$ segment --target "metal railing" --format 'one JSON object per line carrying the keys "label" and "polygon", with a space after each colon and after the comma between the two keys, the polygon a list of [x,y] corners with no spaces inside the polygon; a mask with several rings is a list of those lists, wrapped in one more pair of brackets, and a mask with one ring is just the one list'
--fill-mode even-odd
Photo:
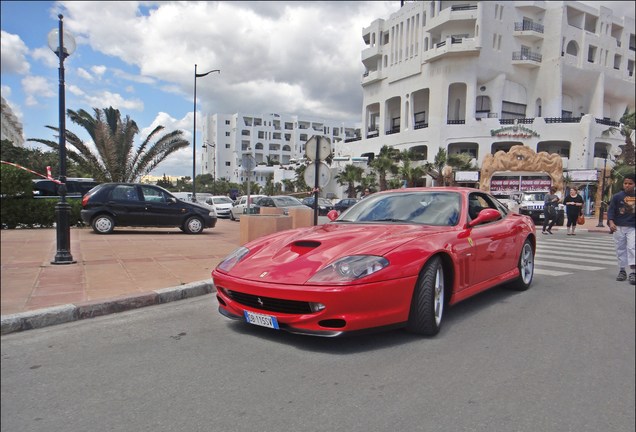
{"label": "metal railing", "polygon": [[514,25],[514,30],[517,31],[533,31],[539,33],[544,33],[544,26],[540,24],[532,22],[516,22]]}

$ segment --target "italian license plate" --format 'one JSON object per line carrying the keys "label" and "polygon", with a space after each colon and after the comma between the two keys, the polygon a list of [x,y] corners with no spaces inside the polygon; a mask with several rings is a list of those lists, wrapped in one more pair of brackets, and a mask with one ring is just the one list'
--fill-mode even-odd
{"label": "italian license plate", "polygon": [[276,317],[247,311],[244,311],[244,315],[247,322],[251,324],[266,327],[275,329],[279,329],[279,326]]}

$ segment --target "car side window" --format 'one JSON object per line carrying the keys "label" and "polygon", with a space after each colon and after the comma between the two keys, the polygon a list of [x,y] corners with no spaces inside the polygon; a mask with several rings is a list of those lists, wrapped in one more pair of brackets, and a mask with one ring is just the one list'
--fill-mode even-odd
{"label": "car side window", "polygon": [[138,194],[136,186],[132,185],[116,185],[112,192],[112,199],[119,201],[140,201]]}
{"label": "car side window", "polygon": [[154,202],[163,203],[167,202],[165,194],[162,191],[146,186],[141,187],[145,202]]}
{"label": "car side window", "polygon": [[469,201],[468,210],[469,216],[471,220],[476,218],[481,210],[491,208],[497,210],[502,214],[506,214],[502,210],[501,206],[496,204],[494,200],[490,200],[487,196],[477,193],[469,194]]}

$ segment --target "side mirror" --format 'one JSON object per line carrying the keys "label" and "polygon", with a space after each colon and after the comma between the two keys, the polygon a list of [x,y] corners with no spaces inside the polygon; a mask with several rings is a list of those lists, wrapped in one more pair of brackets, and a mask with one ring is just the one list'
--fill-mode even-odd
{"label": "side mirror", "polygon": [[469,222],[468,226],[471,227],[484,223],[495,221],[501,218],[501,215],[499,211],[494,209],[488,208],[489,209],[484,209],[480,211],[480,212],[476,218]]}
{"label": "side mirror", "polygon": [[336,209],[332,210],[327,213],[327,217],[328,217],[330,221],[333,221],[337,219],[339,215],[339,213]]}
{"label": "side mirror", "polygon": [[177,199],[174,197],[169,197],[168,199],[168,203],[169,202],[174,204],[175,203],[177,203]]}

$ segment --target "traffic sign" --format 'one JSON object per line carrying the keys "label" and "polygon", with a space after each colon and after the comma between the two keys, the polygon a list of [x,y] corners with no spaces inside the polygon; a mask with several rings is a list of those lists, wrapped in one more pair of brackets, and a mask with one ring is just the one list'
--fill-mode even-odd
{"label": "traffic sign", "polygon": [[331,141],[329,138],[322,136],[316,136],[314,135],[306,142],[305,147],[305,154],[308,159],[315,161],[316,159],[316,152],[319,145],[319,160],[324,161],[331,153]]}
{"label": "traffic sign", "polygon": [[316,166],[318,166],[318,187],[323,188],[328,184],[331,179],[331,172],[329,167],[326,163],[322,162],[317,163],[313,162],[307,165],[304,175],[304,179],[307,185],[315,185],[315,180]]}

